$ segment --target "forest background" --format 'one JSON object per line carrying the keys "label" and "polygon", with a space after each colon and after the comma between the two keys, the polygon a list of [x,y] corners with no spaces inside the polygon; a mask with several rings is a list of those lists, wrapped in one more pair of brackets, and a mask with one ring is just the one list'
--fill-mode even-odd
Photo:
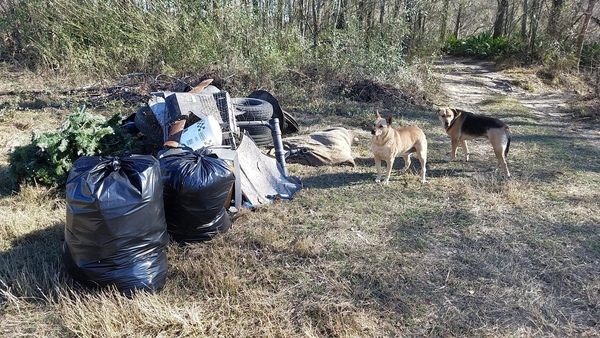
{"label": "forest background", "polygon": [[205,74],[228,81],[229,90],[255,88],[278,89],[278,94],[294,96],[303,85],[310,94],[327,92],[322,86],[337,81],[344,83],[367,79],[389,82],[426,91],[428,82],[427,66],[443,53],[504,60],[516,65],[544,65],[551,79],[561,72],[580,71],[590,75],[596,85],[600,53],[600,12],[595,0],[486,0],[408,0],[404,1],[376,0],[236,0],[190,1],[166,0],[70,1],[66,0],[38,1],[2,0],[0,4],[0,59],[15,66],[37,71],[80,76],[87,74],[96,77],[117,77],[133,73],[164,74],[170,76]]}

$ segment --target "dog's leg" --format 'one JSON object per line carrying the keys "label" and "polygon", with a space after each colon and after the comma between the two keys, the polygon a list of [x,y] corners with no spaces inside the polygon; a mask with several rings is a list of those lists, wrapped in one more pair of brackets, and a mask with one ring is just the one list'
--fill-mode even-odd
{"label": "dog's leg", "polygon": [[406,154],[408,155],[402,155],[402,157],[404,160],[405,164],[402,170],[401,169],[401,173],[403,173],[407,171],[411,163],[411,157],[410,159],[411,154]]}
{"label": "dog's leg", "polygon": [[500,167],[502,167],[507,178],[510,178],[510,172],[509,172],[506,160],[506,149],[508,145],[507,136],[503,133],[492,133],[489,137],[491,143],[496,157],[498,162],[495,171]]}
{"label": "dog's leg", "polygon": [[495,169],[495,173],[498,169],[501,165],[507,178],[510,178],[510,172],[509,172],[505,156],[505,146],[501,144],[495,143],[493,146],[495,155],[498,161],[496,168]]}
{"label": "dog's leg", "polygon": [[426,181],[426,177],[425,179],[426,173],[426,167],[427,157],[426,150],[422,150],[418,152],[417,151],[417,156],[420,162],[421,166],[421,183],[425,183]]}
{"label": "dog's leg", "polygon": [[458,139],[453,139],[455,138],[451,139],[451,153],[445,157],[445,161],[448,162],[452,161],[456,158],[458,149],[459,141]]}
{"label": "dog's leg", "polygon": [[393,157],[392,157],[387,160],[386,161],[387,165],[386,176],[384,181],[383,182],[384,185],[388,185],[395,158]]}
{"label": "dog's leg", "polygon": [[468,162],[469,160],[469,155],[470,155],[466,141],[467,140],[461,140],[463,141],[459,141],[462,149],[465,155],[465,161]]}
{"label": "dog's leg", "polygon": [[376,169],[377,175],[375,181],[376,183],[380,183],[381,181],[381,158],[378,156],[374,156],[374,158]]}

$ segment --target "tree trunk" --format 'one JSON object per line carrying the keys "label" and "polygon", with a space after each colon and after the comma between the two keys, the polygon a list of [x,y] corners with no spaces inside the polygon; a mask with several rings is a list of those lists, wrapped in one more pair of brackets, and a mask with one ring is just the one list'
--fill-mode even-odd
{"label": "tree trunk", "polygon": [[386,5],[386,1],[384,0],[380,0],[379,18],[379,25],[383,25],[384,21],[385,11]]}
{"label": "tree trunk", "polygon": [[581,59],[581,55],[585,38],[586,33],[592,16],[596,0],[588,0],[588,7],[584,15],[584,20],[580,31],[577,38],[576,51],[577,49],[577,62],[578,62],[577,66],[578,70],[580,65]]}
{"label": "tree trunk", "polygon": [[278,31],[281,31],[283,28],[284,15],[283,10],[283,2],[284,1],[280,0],[276,2],[276,10],[275,17],[276,23],[275,21],[275,26]]}
{"label": "tree trunk", "polygon": [[454,36],[458,39],[460,34],[460,30],[462,22],[462,18],[463,4],[459,2],[459,6],[457,12],[454,31]]}
{"label": "tree trunk", "polygon": [[600,97],[600,69],[596,69],[596,83],[595,92],[597,97]]}
{"label": "tree trunk", "polygon": [[521,20],[521,37],[523,41],[525,41],[527,36],[527,14],[529,9],[528,8],[528,2],[527,0],[523,0],[523,12]]}
{"label": "tree trunk", "polygon": [[370,42],[371,39],[374,25],[375,21],[374,17],[375,7],[374,1],[369,1],[367,4],[367,35]]}
{"label": "tree trunk", "polygon": [[311,3],[312,25],[312,34],[313,46],[317,48],[319,41],[318,42],[319,31],[319,22],[318,17],[319,13],[318,4],[318,0],[312,0]]}
{"label": "tree trunk", "polygon": [[392,11],[392,17],[394,20],[398,18],[400,10],[400,2],[402,1],[396,0],[394,1],[394,5]]}
{"label": "tree trunk", "polygon": [[547,27],[546,31],[549,36],[557,38],[560,34],[559,22],[562,14],[562,10],[564,6],[564,0],[553,0],[552,3],[552,8],[551,8]]}
{"label": "tree trunk", "polygon": [[504,35],[507,36],[511,36],[513,31],[514,26],[515,6],[510,4],[509,5],[505,16],[504,25]]}
{"label": "tree trunk", "polygon": [[535,42],[536,42],[540,16],[541,14],[541,7],[540,0],[533,0],[531,4],[530,17],[530,28],[529,45],[530,61],[535,59],[536,49]]}
{"label": "tree trunk", "polygon": [[303,0],[299,0],[299,2],[297,12],[297,21],[300,26],[300,31],[302,36],[306,38],[306,18],[304,12],[305,14],[305,1]]}
{"label": "tree trunk", "polygon": [[366,16],[365,16],[367,4],[366,5],[366,0],[359,0],[358,5],[357,18],[359,26],[359,27],[364,28],[366,27]]}
{"label": "tree trunk", "polygon": [[346,0],[340,0],[339,3],[338,12],[336,20],[336,29],[344,30],[347,28],[346,17],[345,18],[346,12]]}
{"label": "tree trunk", "polygon": [[442,44],[446,38],[447,25],[449,13],[449,0],[444,0],[444,2],[442,10],[442,16],[440,26],[440,34],[439,39]]}
{"label": "tree trunk", "polygon": [[497,38],[503,36],[505,32],[505,27],[506,15],[508,10],[509,4],[509,0],[498,0],[498,8],[493,30],[493,38]]}
{"label": "tree trunk", "polygon": [[405,33],[402,43],[402,51],[404,55],[408,55],[411,50],[411,46],[415,32],[414,12],[415,8],[414,0],[407,0],[405,4],[405,21],[410,30],[406,35]]}

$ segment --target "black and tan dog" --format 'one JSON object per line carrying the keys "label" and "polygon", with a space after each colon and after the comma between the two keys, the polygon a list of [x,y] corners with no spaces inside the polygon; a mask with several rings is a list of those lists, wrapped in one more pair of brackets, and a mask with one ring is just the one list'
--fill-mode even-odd
{"label": "black and tan dog", "polygon": [[469,153],[466,140],[481,138],[488,138],[491,143],[498,162],[496,171],[501,165],[507,177],[511,177],[506,162],[506,157],[508,153],[511,140],[511,133],[508,125],[496,118],[476,114],[462,110],[453,108],[440,108],[437,113],[438,117],[451,139],[452,150],[448,161],[455,160],[459,144],[465,153],[467,162],[469,159]]}
{"label": "black and tan dog", "polygon": [[392,116],[383,119],[377,111],[375,121],[371,132],[372,136],[372,143],[371,147],[374,158],[377,171],[377,175],[376,182],[381,182],[381,176],[382,172],[381,165],[382,160],[386,162],[387,166],[387,171],[383,184],[388,185],[394,161],[397,156],[403,157],[405,164],[402,172],[406,171],[411,163],[410,155],[415,152],[421,164],[421,182],[425,182],[426,165],[427,157],[427,141],[425,135],[421,129],[415,126],[409,126],[396,129],[392,128]]}

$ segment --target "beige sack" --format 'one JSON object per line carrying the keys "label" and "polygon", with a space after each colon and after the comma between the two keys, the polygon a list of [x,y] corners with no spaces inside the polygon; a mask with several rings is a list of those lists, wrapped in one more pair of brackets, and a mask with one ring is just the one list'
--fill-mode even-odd
{"label": "beige sack", "polygon": [[305,152],[299,152],[287,158],[287,162],[313,166],[336,165],[348,165],[355,166],[351,148],[353,136],[349,131],[341,127],[337,127],[305,135],[295,136],[282,139],[285,150],[298,149],[305,149]]}

